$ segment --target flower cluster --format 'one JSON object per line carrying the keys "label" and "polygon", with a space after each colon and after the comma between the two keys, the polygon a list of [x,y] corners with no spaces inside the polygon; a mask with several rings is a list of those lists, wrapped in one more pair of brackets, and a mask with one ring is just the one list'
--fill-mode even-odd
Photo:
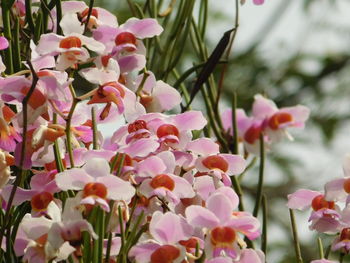
{"label": "flower cluster", "polygon": [[[292,127],[303,128],[307,119],[309,118],[310,111],[307,107],[300,105],[289,107],[278,108],[274,102],[258,94],[255,98],[252,108],[252,116],[247,116],[243,109],[236,109],[235,113],[236,117],[238,140],[243,143],[245,151],[254,154],[258,154],[260,145],[259,139],[261,134],[263,134],[264,145],[268,150],[273,143],[278,141],[285,137],[291,139],[293,138],[286,129]],[[233,135],[234,129],[232,124],[233,122],[232,109],[226,109],[222,114],[221,118],[222,118],[224,128],[229,134]]]}
{"label": "flower cluster", "polygon": [[[115,16],[103,8],[89,8],[83,1],[63,1],[61,22],[54,8],[51,12],[48,26],[52,32],[41,35],[37,43],[30,42],[30,57],[23,63],[29,68],[10,75],[3,74],[7,67],[0,60],[0,97],[0,194],[5,214],[14,206],[21,207],[26,215],[17,219],[17,228],[9,229],[15,237],[13,248],[17,256],[30,263],[57,262],[67,259],[77,261],[90,255],[92,246],[100,246],[102,259],[110,258],[111,262],[122,254],[132,262],[192,262],[201,258],[208,263],[231,262],[265,262],[264,252],[247,247],[246,240],[254,240],[260,236],[260,222],[248,212],[238,210],[239,198],[231,186],[231,177],[242,173],[246,167],[245,159],[239,155],[220,153],[220,146],[212,139],[195,136],[208,123],[200,111],[191,111],[172,115],[163,113],[179,106],[182,98],[177,90],[155,77],[152,72],[145,70],[146,50],[143,40],[160,35],[163,30],[156,20],[149,18],[141,19],[131,18],[120,26]],[[293,110],[279,110],[269,103],[271,107],[267,113],[260,113],[252,123],[259,122],[259,129],[269,128],[266,134],[270,136],[289,126],[300,125],[306,118],[300,119]],[[94,129],[101,123],[113,123],[121,118],[125,124],[117,128],[110,139]],[[76,73],[95,87],[87,93],[77,96],[74,84]],[[13,8],[22,17],[26,10],[24,1],[17,1]],[[20,173],[15,179],[11,177],[10,167],[16,165]],[[0,48],[5,50],[9,47],[6,38],[0,37]],[[6,236],[2,233],[2,249],[7,250],[8,231]],[[251,137],[240,132],[249,143]],[[268,101],[259,96],[259,101]]]}
{"label": "flower cluster", "polygon": [[324,188],[324,192],[314,191],[306,189],[301,189],[288,196],[288,207],[292,209],[303,210],[311,208],[312,210],[309,219],[310,225],[310,229],[322,233],[333,236],[335,237],[331,246],[332,251],[337,251],[348,255],[350,251],[350,207],[349,203],[350,197],[350,155],[347,155],[343,163],[344,177],[342,178],[332,180],[325,184]]}

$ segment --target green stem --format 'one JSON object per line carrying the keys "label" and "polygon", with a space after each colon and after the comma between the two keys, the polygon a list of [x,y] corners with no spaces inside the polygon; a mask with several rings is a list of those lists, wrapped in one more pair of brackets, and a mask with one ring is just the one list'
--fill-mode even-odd
{"label": "green stem", "polygon": [[294,245],[296,257],[297,263],[303,263],[303,260],[301,254],[300,246],[298,238],[298,234],[296,225],[294,213],[292,209],[289,209],[291,223],[293,235]]}
{"label": "green stem", "polygon": [[95,107],[92,107],[91,109],[92,121],[93,137],[93,149],[96,150],[99,148],[98,145],[98,135],[97,124],[96,120]]}
{"label": "green stem", "polygon": [[57,33],[58,35],[62,35],[62,30],[60,26],[60,22],[62,18],[62,11],[61,0],[55,0],[56,11],[57,25],[56,23],[57,29]]}
{"label": "green stem", "polygon": [[239,181],[238,181],[236,176],[231,176],[231,180],[233,187],[239,198],[239,203],[238,207],[240,211],[244,211],[243,196],[243,195],[240,184],[239,185]]}
{"label": "green stem", "polygon": [[318,243],[319,255],[321,259],[324,258],[324,251],[322,241],[320,237],[318,237],[318,241],[317,239]]}
{"label": "green stem", "polygon": [[264,136],[262,132],[260,135],[260,157],[259,176],[258,187],[256,197],[255,208],[254,206],[253,215],[255,217],[257,217],[259,210],[262,198],[262,193],[264,180],[264,176],[265,158],[265,153],[264,140]]}
{"label": "green stem", "polygon": [[263,223],[262,228],[262,234],[261,249],[264,253],[266,257],[267,247],[267,200],[266,195],[263,195],[262,198]]}
{"label": "green stem", "polygon": [[239,154],[239,147],[238,149],[239,144],[238,137],[237,118],[236,112],[237,106],[237,95],[235,91],[233,92],[232,107],[232,123],[233,141],[233,146],[231,150],[233,154]]}
{"label": "green stem", "polygon": [[10,16],[10,10],[6,5],[6,1],[2,1],[1,5],[2,9],[2,15],[4,31],[4,35],[7,39],[9,42],[9,46],[8,48],[4,50],[5,55],[4,59],[4,63],[6,66],[6,74],[10,74],[9,75],[13,74],[13,68],[12,51],[12,47],[11,43],[12,37],[11,29]]}
{"label": "green stem", "polygon": [[21,58],[20,51],[21,53],[20,46],[20,41],[19,37],[20,33],[19,32],[20,28],[19,19],[17,16],[15,19],[15,29],[13,41],[13,63],[14,69],[16,72],[20,71],[21,67]]}
{"label": "green stem", "polygon": [[72,146],[72,140],[71,142],[72,136],[71,127],[71,123],[74,112],[75,109],[79,100],[75,98],[73,98],[73,100],[68,116],[66,123],[66,131],[65,129],[67,140],[67,149],[69,156],[71,169],[72,168],[74,167],[74,158]]}

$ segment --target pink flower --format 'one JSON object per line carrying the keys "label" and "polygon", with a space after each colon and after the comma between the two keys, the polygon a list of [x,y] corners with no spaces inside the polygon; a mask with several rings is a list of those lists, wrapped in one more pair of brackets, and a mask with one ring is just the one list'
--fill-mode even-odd
{"label": "pink flower", "polygon": [[237,208],[238,202],[238,197],[231,188],[226,187],[225,190],[220,188],[209,197],[206,202],[206,208],[195,205],[188,207],[185,212],[188,222],[192,225],[206,229],[205,232],[206,236],[205,249],[207,259],[215,258],[223,254],[234,259],[239,255],[240,251],[238,243],[242,244],[243,241],[240,237],[238,233],[241,233],[246,236],[251,240],[256,238],[260,235],[259,226],[259,221],[248,213],[242,212],[233,213],[233,209]]}
{"label": "pink flower", "polygon": [[[152,216],[149,228],[149,233],[151,238],[132,247],[129,253],[129,258],[134,258],[137,263],[148,262],[180,262],[185,259],[185,248],[178,243],[182,240],[187,240],[192,236],[193,228],[187,223],[185,219],[171,212],[163,214],[157,210]],[[141,237],[141,240],[146,240]]]}
{"label": "pink flower", "polygon": [[309,221],[311,221],[311,225],[310,228],[315,230],[319,232],[337,232],[341,225],[340,220],[341,218],[340,209],[336,206],[334,201],[327,201],[322,193],[305,189],[301,189],[292,194],[288,195],[288,202],[287,206],[292,209],[304,210],[312,207],[313,210],[310,216]]}
{"label": "pink flower", "polygon": [[110,211],[110,208],[108,204],[108,200],[123,200],[129,202],[135,193],[135,190],[130,183],[110,174],[110,168],[108,163],[106,160],[99,158],[92,158],[81,168],[74,168],[63,172],[56,175],[56,182],[59,188],[64,191],[69,190],[82,190],[82,197],[81,204],[92,205],[99,204],[106,212]]}
{"label": "pink flower", "polygon": [[349,196],[350,190],[350,155],[347,155],[343,163],[343,167],[344,177],[342,178],[332,180],[325,185],[325,196],[327,200],[342,201],[346,201],[347,205],[350,201],[350,194]]}

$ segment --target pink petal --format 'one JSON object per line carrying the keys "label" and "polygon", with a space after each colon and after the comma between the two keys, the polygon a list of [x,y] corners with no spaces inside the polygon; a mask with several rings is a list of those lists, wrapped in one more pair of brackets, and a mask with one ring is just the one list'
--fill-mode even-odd
{"label": "pink petal", "polygon": [[174,117],[174,121],[175,125],[180,131],[185,130],[200,130],[204,128],[204,127],[207,123],[207,121],[203,115],[202,112],[198,111],[187,111],[187,112],[180,114],[179,114]]}
{"label": "pink petal", "polygon": [[96,178],[97,177],[103,177],[110,174],[110,168],[109,164],[105,159],[99,158],[91,158],[93,159],[86,160],[86,163],[83,167],[84,171],[91,176]]}
{"label": "pink petal", "polygon": [[263,4],[265,0],[253,0],[254,4],[257,5],[262,5]]}
{"label": "pink petal", "polygon": [[69,190],[82,190],[87,183],[94,181],[93,177],[89,175],[82,169],[76,168],[72,168],[74,169],[67,170],[61,173],[57,174],[55,179],[58,187],[62,190],[64,191]]}
{"label": "pink petal", "polygon": [[311,206],[311,205],[313,198],[321,194],[320,193],[320,192],[313,191],[305,189],[301,189],[292,194],[288,195],[288,201],[287,205],[290,209],[294,209],[303,210]]}
{"label": "pink petal", "polygon": [[233,207],[234,209],[233,204],[227,196],[223,194],[219,193],[214,193],[207,199],[206,203],[206,207],[212,212],[213,212],[220,221],[222,223],[226,222],[228,219],[232,217]]}
{"label": "pink petal", "polygon": [[186,149],[187,147],[187,150],[199,155],[203,155],[205,156],[207,155],[211,155],[219,153],[219,145],[212,140],[213,139],[205,138],[201,138],[197,139],[188,143]]}
{"label": "pink petal", "polygon": [[144,157],[148,155],[152,152],[154,152],[158,149],[159,145],[159,143],[151,139],[143,138],[145,139],[140,139],[137,141],[128,146],[128,147],[124,149],[125,153],[126,153],[133,157],[137,156],[140,157]]}
{"label": "pink petal", "polygon": [[130,19],[126,21],[127,22],[121,26],[125,30],[132,32],[137,38],[141,39],[145,38],[149,38],[160,35],[163,31],[163,28],[159,25],[157,20],[156,19],[148,18],[144,19],[130,18]]}
{"label": "pink petal", "polygon": [[193,230],[191,226],[187,223],[185,219],[171,212],[168,212],[164,214],[158,211],[153,214],[150,224],[149,229],[152,236],[159,242],[163,244],[174,244],[181,240],[185,240],[191,237]]}
{"label": "pink petal", "polygon": [[262,251],[256,251],[252,249],[244,249],[241,254],[240,260],[237,262],[242,263],[264,263],[265,261],[265,256]]}
{"label": "pink petal", "polygon": [[121,73],[124,73],[129,72],[135,70],[140,70],[144,68],[146,64],[146,61],[145,56],[137,54],[132,54],[134,55],[128,55],[118,59],[118,61],[120,68]]}
{"label": "pink petal", "polygon": [[345,178],[339,178],[341,179],[336,179],[329,182],[325,184],[324,189],[325,187],[325,198],[326,200],[337,201],[345,201],[345,200],[348,195],[345,191],[344,188],[344,186]]}
{"label": "pink petal", "polygon": [[218,225],[220,221],[219,220],[214,213],[207,209],[203,207],[195,205],[191,205],[186,209],[185,214],[188,221],[191,225],[199,227],[207,227],[212,228]]}
{"label": "pink petal", "polygon": [[259,94],[254,96],[255,100],[253,104],[253,108],[252,110],[254,118],[263,119],[272,115],[277,111],[278,111],[278,109],[274,102],[271,100],[265,98],[261,95]]}
{"label": "pink petal", "polygon": [[9,44],[8,40],[4,37],[0,36],[0,50],[4,50],[4,49],[8,48]]}
{"label": "pink petal", "polygon": [[143,243],[135,245],[131,248],[129,253],[129,257],[134,258],[136,262],[150,262],[150,258],[152,253],[158,248],[162,245],[154,243]]}
{"label": "pink petal", "polygon": [[164,172],[166,168],[165,163],[164,165],[163,160],[156,156],[152,156],[140,162],[139,161],[137,171],[138,169],[138,176],[145,177],[152,177],[158,174],[160,174]]}
{"label": "pink petal", "polygon": [[239,155],[227,154],[220,154],[228,163],[229,165],[228,170],[226,173],[229,175],[236,175],[241,173],[245,170],[246,166],[246,162],[243,157]]}
{"label": "pink petal", "polygon": [[131,199],[134,196],[135,192],[135,188],[127,181],[125,181],[116,176],[108,175],[109,176],[105,176],[97,178],[97,182],[103,183],[107,188],[108,190],[107,198],[109,199],[116,200],[123,200],[127,201]]}

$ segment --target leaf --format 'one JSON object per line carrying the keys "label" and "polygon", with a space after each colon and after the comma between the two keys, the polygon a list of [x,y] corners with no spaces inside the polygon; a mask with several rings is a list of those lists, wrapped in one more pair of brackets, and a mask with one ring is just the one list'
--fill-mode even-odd
{"label": "leaf", "polygon": [[200,72],[192,90],[190,100],[186,108],[190,105],[196,95],[201,88],[202,85],[207,81],[209,77],[213,72],[216,66],[219,62],[222,55],[228,46],[231,34],[235,29],[231,29],[231,30],[226,31],[215,48]]}

